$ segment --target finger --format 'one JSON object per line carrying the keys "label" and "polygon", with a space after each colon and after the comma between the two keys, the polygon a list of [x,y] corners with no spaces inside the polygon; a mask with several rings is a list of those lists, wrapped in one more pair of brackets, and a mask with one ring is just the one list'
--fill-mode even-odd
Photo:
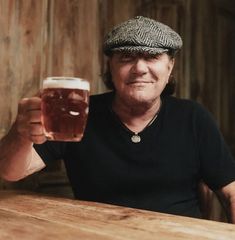
{"label": "finger", "polygon": [[26,112],[27,108],[27,103],[28,105],[29,98],[25,98],[21,99],[18,105],[18,113],[22,113]]}
{"label": "finger", "polygon": [[41,108],[41,98],[37,97],[33,97],[29,99],[28,98],[27,105],[27,111],[38,110],[42,109]]}
{"label": "finger", "polygon": [[47,139],[46,139],[45,135],[39,135],[35,136],[34,135],[30,136],[30,141],[31,141],[36,144],[40,144],[44,143]]}
{"label": "finger", "polygon": [[42,113],[41,110],[31,110],[27,112],[28,118],[28,122],[31,123],[41,123],[41,117]]}
{"label": "finger", "polygon": [[29,131],[31,136],[39,136],[44,135],[44,129],[42,125],[43,124],[37,123],[31,123],[29,127]]}
{"label": "finger", "polygon": [[30,131],[29,138],[33,143],[37,144],[41,144],[45,142],[47,140],[45,135],[44,133],[44,129],[42,125],[37,123],[34,123],[30,124]]}

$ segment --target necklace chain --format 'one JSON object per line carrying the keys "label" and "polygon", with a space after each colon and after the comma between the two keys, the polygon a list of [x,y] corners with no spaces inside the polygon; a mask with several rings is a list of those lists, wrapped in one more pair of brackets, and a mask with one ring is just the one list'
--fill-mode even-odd
{"label": "necklace chain", "polygon": [[134,132],[129,129],[120,119],[116,113],[112,110],[112,109],[111,107],[111,111],[117,120],[127,131],[132,133],[133,135],[131,136],[131,140],[133,143],[137,143],[141,142],[141,138],[139,134],[144,131],[147,127],[151,126],[152,124],[156,119],[157,118],[161,108],[161,103],[160,101],[160,105],[158,110],[151,120],[148,123],[142,130],[138,132]]}
{"label": "necklace chain", "polygon": [[[143,129],[139,132],[134,132],[134,135],[131,136],[131,140],[133,143],[137,143],[141,142],[141,138],[139,134],[140,133],[144,131],[147,127],[151,126],[154,121],[155,121],[158,116],[160,110],[160,106],[159,109],[157,112],[154,116]],[[124,124],[123,125],[126,127]],[[127,129],[130,131],[128,128]]]}

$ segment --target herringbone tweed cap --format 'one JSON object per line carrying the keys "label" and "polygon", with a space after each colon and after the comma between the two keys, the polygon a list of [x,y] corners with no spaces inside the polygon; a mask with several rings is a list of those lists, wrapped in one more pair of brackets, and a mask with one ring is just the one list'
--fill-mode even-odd
{"label": "herringbone tweed cap", "polygon": [[156,21],[152,19],[140,16],[137,16],[118,25],[111,30],[106,36],[104,42],[103,49],[105,54],[109,55],[113,52],[118,52],[122,51],[129,52],[136,52],[141,53],[146,52],[150,54],[156,54],[165,52],[169,50],[177,50],[181,48],[183,43],[181,38],[178,33],[177,33],[168,26],[162,23]]}

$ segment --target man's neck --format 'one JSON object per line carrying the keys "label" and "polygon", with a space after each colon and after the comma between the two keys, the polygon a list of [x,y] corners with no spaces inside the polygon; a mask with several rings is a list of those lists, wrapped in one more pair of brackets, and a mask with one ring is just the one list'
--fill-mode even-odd
{"label": "man's neck", "polygon": [[139,132],[143,130],[159,112],[161,104],[161,100],[160,97],[154,101],[150,103],[137,103],[135,104],[131,103],[127,103],[121,100],[122,99],[115,98],[113,104],[113,110],[117,115],[122,123],[129,129],[134,132]]}

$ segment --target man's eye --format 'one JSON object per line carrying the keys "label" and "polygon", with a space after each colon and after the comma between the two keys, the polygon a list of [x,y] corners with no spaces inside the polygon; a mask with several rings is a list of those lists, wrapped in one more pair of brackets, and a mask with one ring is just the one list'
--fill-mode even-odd
{"label": "man's eye", "polygon": [[146,60],[150,60],[148,61],[159,59],[160,58],[160,54],[155,54],[157,55],[150,55],[146,57]]}
{"label": "man's eye", "polygon": [[135,58],[133,56],[127,55],[123,55],[123,57],[122,55],[120,59],[121,61],[122,62],[129,62],[133,60]]}
{"label": "man's eye", "polygon": [[158,54],[154,56],[155,59],[159,59],[161,55],[159,54]]}

